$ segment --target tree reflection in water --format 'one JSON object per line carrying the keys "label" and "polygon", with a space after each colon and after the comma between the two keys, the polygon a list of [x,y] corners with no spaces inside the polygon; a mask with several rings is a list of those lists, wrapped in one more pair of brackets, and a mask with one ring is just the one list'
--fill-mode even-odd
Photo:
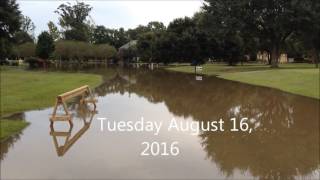
{"label": "tree reflection in water", "polygon": [[6,156],[6,155],[11,147],[13,147],[16,141],[17,142],[20,138],[21,132],[17,134],[16,134],[11,137],[7,139],[6,140],[6,141],[0,143],[0,160],[3,160]]}
{"label": "tree reflection in water", "polygon": [[258,87],[219,79],[214,77],[204,77],[203,81],[196,81],[194,75],[190,75],[160,71],[147,72],[140,69],[136,71],[132,69],[128,71],[120,71],[114,78],[107,81],[95,90],[100,97],[110,93],[133,93],[146,98],[153,103],[164,102],[172,114],[182,117],[191,117],[197,121],[209,121],[221,118],[225,119],[225,129],[230,129],[231,125],[230,118],[235,117],[239,118],[248,117],[250,126],[256,129],[251,134],[240,132],[203,132],[199,135],[204,149],[207,153],[207,157],[217,164],[222,172],[227,176],[231,176],[235,170],[248,171],[254,176],[263,179],[292,179],[296,176],[305,176],[319,169],[319,101],[312,99],[285,93],[274,89]]}

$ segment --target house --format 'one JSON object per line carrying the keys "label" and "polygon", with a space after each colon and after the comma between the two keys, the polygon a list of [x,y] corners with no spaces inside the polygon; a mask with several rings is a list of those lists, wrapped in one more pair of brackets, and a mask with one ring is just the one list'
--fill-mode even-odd
{"label": "house", "polygon": [[[270,53],[269,53],[265,51],[259,51],[257,54],[257,60],[262,62],[264,63],[268,63],[268,61],[271,57]],[[285,53],[281,53],[279,59],[279,63],[287,63],[289,62],[288,55]]]}
{"label": "house", "polygon": [[137,44],[137,40],[132,40],[127,43],[123,45],[119,48],[119,51],[127,50],[132,47],[135,47]]}
{"label": "house", "polygon": [[128,63],[132,61],[138,61],[139,59],[140,58],[136,56],[136,50],[137,40],[133,40],[121,46],[118,51],[118,56],[120,60],[120,64]]}

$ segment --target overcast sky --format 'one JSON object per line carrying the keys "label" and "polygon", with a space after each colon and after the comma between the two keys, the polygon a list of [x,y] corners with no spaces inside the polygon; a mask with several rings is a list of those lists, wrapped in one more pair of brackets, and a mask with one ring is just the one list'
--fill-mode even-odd
{"label": "overcast sky", "polygon": [[[179,0],[174,1],[170,0],[152,0],[128,1],[120,0],[122,1],[110,0],[93,0],[84,2],[91,5],[93,8],[91,12],[91,16],[96,25],[104,25],[109,28],[118,28],[123,27],[126,29],[135,27],[140,24],[145,25],[151,21],[161,21],[166,25],[175,18],[187,16],[191,17],[195,12],[199,11],[203,1],[201,0],[189,0],[185,1]],[[47,24],[50,20],[56,23],[58,22],[58,15],[54,12],[61,3],[64,3],[68,1],[59,1],[49,0],[45,1],[39,0],[18,0],[22,14],[30,17],[36,26],[35,33],[37,35],[42,31],[47,30]],[[69,1],[74,5],[75,1]]]}

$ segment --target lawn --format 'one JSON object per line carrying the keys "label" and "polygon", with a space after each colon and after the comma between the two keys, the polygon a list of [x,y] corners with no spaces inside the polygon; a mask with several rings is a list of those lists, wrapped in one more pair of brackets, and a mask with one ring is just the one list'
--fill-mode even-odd
{"label": "lawn", "polygon": [[13,135],[19,132],[26,127],[29,123],[23,120],[6,120],[2,119],[0,122],[1,122],[0,131],[0,142]]}
{"label": "lawn", "polygon": [[55,97],[59,94],[87,84],[91,87],[97,86],[101,81],[101,76],[97,75],[78,73],[49,72],[39,71],[28,71],[20,69],[14,68],[6,68],[1,70],[1,84],[0,88],[1,92],[1,111],[0,115],[3,116],[13,113],[25,111],[27,110],[38,109],[51,106],[55,103]]}
{"label": "lawn", "polygon": [[[235,66],[227,66],[223,64],[207,64],[203,66],[203,70],[197,73],[209,75],[215,75],[218,77],[230,80],[256,85],[274,88],[282,90],[288,92],[309,97],[316,98],[320,99],[319,90],[319,69],[314,68],[314,64],[281,64],[279,69],[271,69],[268,65],[258,64],[247,64]],[[194,66],[178,66],[166,68],[169,70],[188,73],[194,73]]]}
{"label": "lawn", "polygon": [[[28,110],[39,109],[46,107],[52,106],[54,104],[56,96],[62,93],[84,85],[89,85],[90,87],[94,87],[101,83],[102,79],[100,75],[77,73],[52,72],[38,71],[29,71],[17,68],[7,67],[1,67],[1,84],[0,88],[1,96],[1,106],[0,117],[7,116],[11,114]],[[3,132],[11,132],[11,128],[9,128],[11,123],[1,120],[1,132],[3,131],[3,127],[9,130]],[[15,127],[19,128],[23,127],[24,121],[17,121],[14,123],[22,123],[20,127],[19,125],[13,124],[12,130],[13,134],[16,130]]]}

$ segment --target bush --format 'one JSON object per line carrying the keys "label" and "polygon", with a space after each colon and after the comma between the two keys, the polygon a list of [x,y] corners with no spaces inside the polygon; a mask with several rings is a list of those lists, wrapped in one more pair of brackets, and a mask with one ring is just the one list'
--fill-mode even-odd
{"label": "bush", "polygon": [[29,68],[39,68],[43,66],[43,61],[38,58],[34,57],[29,57],[31,58],[28,58],[24,61],[29,64]]}
{"label": "bush", "polygon": [[92,59],[98,59],[103,60],[108,59],[116,55],[116,51],[117,53],[116,49],[108,44],[103,44],[95,45],[84,42],[76,41],[71,41],[61,40],[56,42],[55,47],[55,51],[54,53],[55,57],[60,58],[64,60],[76,60],[80,61]]}
{"label": "bush", "polygon": [[36,46],[35,44],[31,42],[28,42],[17,46],[16,49],[16,54],[17,52],[16,56],[20,58],[22,57],[24,58],[33,57],[35,56],[35,52]]}

